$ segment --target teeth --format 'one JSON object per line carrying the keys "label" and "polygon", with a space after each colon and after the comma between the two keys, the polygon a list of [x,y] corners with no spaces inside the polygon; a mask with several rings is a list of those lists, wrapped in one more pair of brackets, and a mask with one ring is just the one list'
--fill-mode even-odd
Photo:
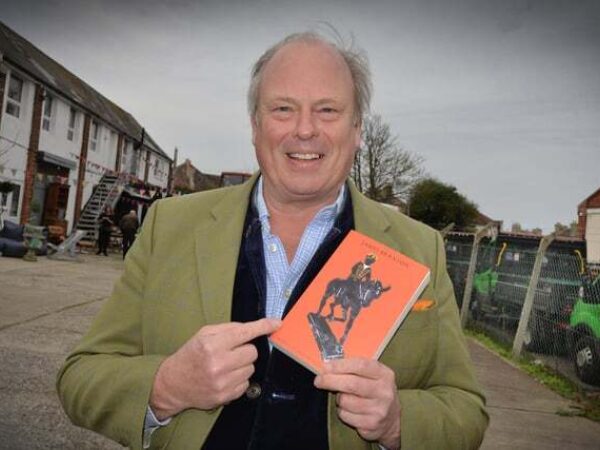
{"label": "teeth", "polygon": [[297,153],[289,153],[288,156],[295,159],[308,160],[317,159],[321,158],[321,155],[317,154]]}

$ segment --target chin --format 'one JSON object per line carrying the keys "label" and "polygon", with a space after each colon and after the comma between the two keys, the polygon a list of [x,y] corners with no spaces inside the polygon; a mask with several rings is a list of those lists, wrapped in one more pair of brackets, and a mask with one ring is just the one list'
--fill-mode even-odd
{"label": "chin", "polygon": [[299,198],[303,198],[307,199],[311,198],[314,199],[325,198],[330,195],[332,188],[331,186],[327,186],[321,183],[320,184],[312,183],[303,183],[299,183],[289,184],[286,187],[289,193]]}

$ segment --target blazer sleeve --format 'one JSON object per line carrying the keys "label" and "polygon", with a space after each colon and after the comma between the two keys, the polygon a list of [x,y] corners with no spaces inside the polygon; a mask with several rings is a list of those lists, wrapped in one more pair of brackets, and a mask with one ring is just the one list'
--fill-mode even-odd
{"label": "blazer sleeve", "polygon": [[401,423],[401,448],[410,449],[475,449],[480,446],[489,418],[484,408],[485,400],[474,374],[472,365],[461,327],[452,285],[446,269],[446,261],[443,241],[440,235],[436,233],[437,258],[433,275],[435,297],[438,304],[437,313],[437,325],[438,329],[435,362],[430,375],[423,389],[403,389],[398,391],[400,405],[402,410]]}
{"label": "blazer sleeve", "polygon": [[149,209],[141,232],[127,256],[123,273],[117,282],[112,293],[93,322],[91,328],[74,350],[70,353],[58,374],[57,387],[60,400],[66,413],[74,424],[93,430],[134,449],[142,448],[142,436],[144,419],[155,374],[165,355],[144,355],[142,340],[142,318],[145,280],[147,276],[153,248],[153,237],[157,211],[157,202]]}

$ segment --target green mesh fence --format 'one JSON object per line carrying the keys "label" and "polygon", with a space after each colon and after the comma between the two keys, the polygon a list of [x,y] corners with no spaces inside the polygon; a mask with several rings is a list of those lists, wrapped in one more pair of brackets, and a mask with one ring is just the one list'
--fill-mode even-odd
{"label": "green mesh fence", "polygon": [[[524,351],[584,386],[591,383],[600,385],[600,282],[598,277],[587,272],[583,263],[584,248],[581,243],[569,243],[554,241],[543,257],[540,275],[536,285],[530,317],[523,338]],[[484,239],[479,246],[471,296],[469,304],[469,323],[474,327],[482,329],[498,340],[512,346],[514,341],[535,263],[539,243],[539,239],[524,239],[501,236],[494,241]],[[472,235],[450,234],[446,239],[448,270],[454,284],[457,302],[461,306],[467,275],[472,245]]]}
{"label": "green mesh fence", "polygon": [[472,242],[467,240],[447,239],[446,242],[446,246],[447,266],[449,275],[453,283],[456,299],[460,309],[464,292],[472,246]]}

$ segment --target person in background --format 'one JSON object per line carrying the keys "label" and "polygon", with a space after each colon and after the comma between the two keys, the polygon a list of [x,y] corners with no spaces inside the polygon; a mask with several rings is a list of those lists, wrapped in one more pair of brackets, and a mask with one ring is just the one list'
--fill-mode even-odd
{"label": "person in background", "polygon": [[107,252],[110,241],[111,232],[114,225],[113,218],[113,214],[112,209],[108,206],[106,206],[100,215],[97,220],[98,226],[98,250],[96,254],[97,255],[103,254],[104,256],[108,256]]}
{"label": "person in background", "polygon": [[139,226],[138,218],[135,210],[131,209],[129,213],[125,214],[121,219],[119,223],[120,228],[122,233],[122,241],[123,259],[124,259],[129,249],[135,240],[135,236]]}

